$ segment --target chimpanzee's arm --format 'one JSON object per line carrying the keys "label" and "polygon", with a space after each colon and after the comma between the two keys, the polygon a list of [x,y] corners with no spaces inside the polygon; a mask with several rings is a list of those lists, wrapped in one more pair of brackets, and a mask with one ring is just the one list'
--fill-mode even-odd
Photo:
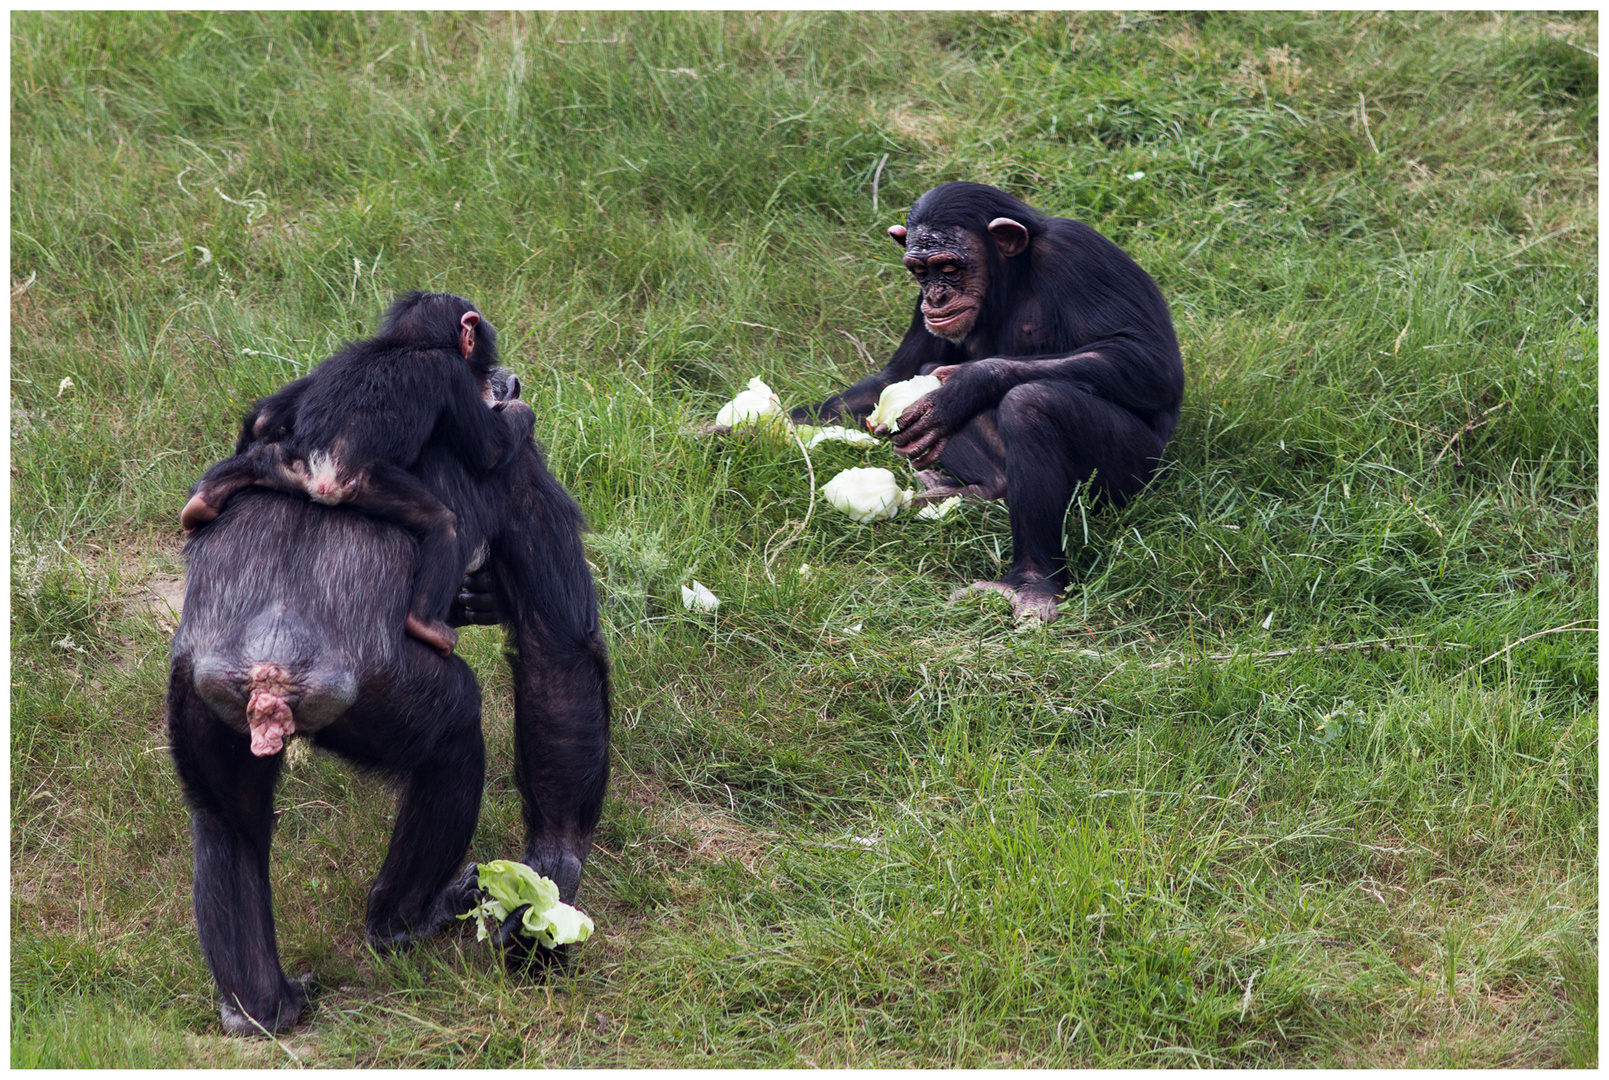
{"label": "chimpanzee's arm", "polygon": [[817,406],[796,408],[790,416],[794,424],[843,420],[847,416],[859,423],[873,411],[884,387],[919,375],[922,368],[961,362],[965,357],[956,346],[928,332],[924,325],[918,301],[918,307],[906,335],[887,365],[881,370],[861,380]]}
{"label": "chimpanzee's arm", "polygon": [[[465,574],[449,609],[447,620],[449,626],[456,628],[468,625],[496,625],[507,621],[499,608],[497,600],[497,582],[491,569],[484,567]],[[520,398],[521,382],[514,373],[504,368],[495,368],[491,376],[491,384],[496,400],[492,408],[499,411],[507,411],[510,403]]]}
{"label": "chimpanzee's arm", "polygon": [[971,415],[996,406],[1008,391],[1019,384],[1043,381],[1077,382],[1102,398],[1138,414],[1150,414],[1176,408],[1182,396],[1182,372],[1177,359],[1177,348],[1170,342],[1150,342],[1124,334],[1092,343],[1069,355],[992,358],[969,364],[944,381],[947,388],[956,380],[954,394],[972,396],[966,407]]}
{"label": "chimpanzee's arm", "polygon": [[581,541],[582,519],[578,505],[547,471],[535,446],[527,441],[497,477],[509,486],[498,537],[492,539],[489,566],[497,583],[498,607],[509,630],[515,701],[516,782],[521,794],[528,841],[522,860],[558,885],[562,901],[573,902],[601,809],[607,783],[610,705],[607,655],[597,617],[597,600]]}
{"label": "chimpanzee's arm", "polygon": [[461,367],[451,380],[442,414],[454,451],[473,472],[486,473],[511,456],[531,436],[536,418],[529,407],[517,399],[500,402],[505,407],[495,410],[487,405],[478,384],[466,368]]}
{"label": "chimpanzee's arm", "polygon": [[1095,396],[1145,418],[1178,409],[1182,394],[1183,374],[1173,340],[1146,340],[1138,336],[1118,335],[1088,344],[1070,355],[988,358],[939,370],[944,385],[911,405],[899,418],[899,430],[891,436],[896,450],[920,466],[936,460],[950,436],[979,414],[997,407],[1014,387],[1036,382],[1061,382],[1077,384]]}

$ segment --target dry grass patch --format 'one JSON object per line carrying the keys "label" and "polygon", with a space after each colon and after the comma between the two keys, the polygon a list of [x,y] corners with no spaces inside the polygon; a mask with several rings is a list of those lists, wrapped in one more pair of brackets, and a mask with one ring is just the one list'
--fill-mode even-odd
{"label": "dry grass patch", "polygon": [[627,779],[617,770],[611,782],[611,794],[644,810],[659,834],[645,842],[663,845],[686,859],[709,862],[730,858],[756,877],[763,876],[758,868],[779,839],[778,834],[750,826],[736,819],[733,808],[722,808],[685,799],[651,775],[634,773]]}

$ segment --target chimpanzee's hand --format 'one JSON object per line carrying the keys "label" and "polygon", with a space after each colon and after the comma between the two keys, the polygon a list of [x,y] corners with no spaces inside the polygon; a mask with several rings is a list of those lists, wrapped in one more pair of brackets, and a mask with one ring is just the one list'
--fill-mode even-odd
{"label": "chimpanzee's hand", "polygon": [[448,613],[447,624],[455,628],[467,625],[495,625],[502,621],[497,604],[494,582],[490,570],[483,569],[466,575]]}
{"label": "chimpanzee's hand", "polygon": [[532,415],[534,424],[534,413],[531,407],[524,401],[518,397],[519,386],[517,378],[510,376],[510,383],[513,392],[508,396],[504,397],[493,403],[492,409],[499,412],[514,413],[519,412]]}
{"label": "chimpanzee's hand", "polygon": [[[551,949],[542,946],[522,931],[523,916],[529,904],[520,906],[489,931],[507,969],[535,973],[555,967],[567,969],[572,955],[570,946],[564,945]],[[472,860],[444,895],[444,909],[456,914],[465,909],[474,907],[486,899],[488,895],[478,888],[478,865]]]}
{"label": "chimpanzee's hand", "polygon": [[571,958],[570,946],[562,945],[552,948],[542,946],[521,930],[524,911],[530,905],[523,905],[511,912],[492,934],[496,945],[500,948],[505,967],[517,971],[523,970],[534,974],[554,968],[567,969]]}
{"label": "chimpanzee's hand", "polygon": [[936,463],[954,432],[961,425],[951,420],[948,407],[953,393],[946,394],[949,379],[960,367],[953,365],[936,369],[931,373],[941,380],[941,386],[910,405],[899,417],[899,429],[890,435],[895,451],[911,460],[918,467],[925,467]]}

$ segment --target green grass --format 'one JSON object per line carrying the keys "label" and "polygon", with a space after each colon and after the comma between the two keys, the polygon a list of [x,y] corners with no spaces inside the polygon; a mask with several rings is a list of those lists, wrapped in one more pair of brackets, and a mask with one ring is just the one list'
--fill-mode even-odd
{"label": "green grass", "polygon": [[[19,14],[12,16],[11,1035],[14,1066],[1132,1066],[1595,1066],[1597,1061],[1597,17],[1587,14],[465,15]],[[395,290],[446,287],[473,297],[500,328],[557,474],[585,507],[615,668],[615,777],[579,901],[600,927],[571,976],[540,984],[505,978],[469,932],[386,958],[362,947],[363,895],[382,857],[391,799],[380,785],[318,755],[287,775],[274,862],[280,945],[287,967],[321,980],[308,1021],[275,1043],[223,1038],[190,915],[188,822],[165,749],[162,697],[170,623],[141,598],[179,574],[177,510],[195,477],[227,451],[242,407],[369,328]],[[893,350],[913,292],[883,232],[931,184],[982,180],[1105,231],[1156,277],[1174,309],[1189,378],[1183,418],[1156,483],[1122,512],[1068,513],[1075,581],[1059,622],[1024,632],[997,601],[942,602],[955,585],[996,573],[1010,540],[1002,507],[857,527],[810,497],[792,440],[692,435],[756,373],[793,405],[825,397]],[[476,858],[518,851],[508,686],[495,631],[471,630],[462,645],[486,687],[490,767]],[[812,453],[817,479],[892,454],[830,445]],[[696,576],[724,600],[717,617],[685,614],[677,587]]]}

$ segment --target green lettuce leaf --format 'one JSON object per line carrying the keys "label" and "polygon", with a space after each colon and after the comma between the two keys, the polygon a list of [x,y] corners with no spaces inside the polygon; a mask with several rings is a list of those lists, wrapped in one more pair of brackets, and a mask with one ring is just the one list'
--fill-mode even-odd
{"label": "green lettuce leaf", "polygon": [[478,941],[489,937],[488,920],[498,926],[514,911],[526,905],[519,930],[548,948],[586,940],[595,928],[593,920],[573,906],[561,902],[556,884],[524,864],[513,860],[495,860],[478,865],[478,886],[488,895],[484,901],[459,918],[476,918]]}

